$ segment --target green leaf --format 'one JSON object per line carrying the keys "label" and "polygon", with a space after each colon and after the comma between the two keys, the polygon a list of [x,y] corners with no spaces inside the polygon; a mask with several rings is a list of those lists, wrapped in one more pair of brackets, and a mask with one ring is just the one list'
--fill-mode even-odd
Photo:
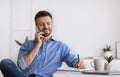
{"label": "green leaf", "polygon": [[29,40],[28,36],[26,36],[25,41],[28,41]]}
{"label": "green leaf", "polygon": [[[17,40],[15,40],[16,43],[21,46],[24,44],[22,43]],[[28,36],[26,36],[25,41],[28,41],[29,40]]]}
{"label": "green leaf", "polygon": [[22,46],[22,43],[16,40],[15,41],[18,45]]}
{"label": "green leaf", "polygon": [[108,58],[106,55],[105,60],[109,63],[115,58],[113,56],[109,56]]}
{"label": "green leaf", "polygon": [[104,52],[111,51],[112,51],[111,48],[111,46],[109,45],[105,45],[107,46],[102,49]]}

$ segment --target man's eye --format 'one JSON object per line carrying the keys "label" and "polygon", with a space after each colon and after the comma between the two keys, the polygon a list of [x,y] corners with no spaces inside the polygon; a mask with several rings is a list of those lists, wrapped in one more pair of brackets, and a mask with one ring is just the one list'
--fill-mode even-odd
{"label": "man's eye", "polygon": [[48,22],[47,25],[48,25],[52,24]]}
{"label": "man's eye", "polygon": [[40,23],[42,24],[38,24],[38,26],[43,26],[45,24]]}

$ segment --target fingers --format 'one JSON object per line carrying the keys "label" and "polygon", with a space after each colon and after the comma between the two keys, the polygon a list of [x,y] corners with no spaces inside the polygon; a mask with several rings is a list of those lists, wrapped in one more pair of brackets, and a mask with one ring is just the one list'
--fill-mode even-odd
{"label": "fingers", "polygon": [[78,63],[78,67],[81,69],[85,69],[86,67],[86,65],[84,61],[79,61]]}
{"label": "fingers", "polygon": [[42,42],[43,38],[44,38],[43,34],[45,33],[37,31],[35,33],[35,40],[38,42]]}
{"label": "fingers", "polygon": [[44,33],[42,32],[37,31],[36,33],[35,31],[35,37],[39,38],[43,38],[44,36],[43,37]]}

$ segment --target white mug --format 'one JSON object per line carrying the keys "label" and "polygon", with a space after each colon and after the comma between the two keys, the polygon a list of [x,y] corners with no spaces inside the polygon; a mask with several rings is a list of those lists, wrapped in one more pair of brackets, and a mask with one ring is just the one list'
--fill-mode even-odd
{"label": "white mug", "polygon": [[104,70],[104,60],[102,59],[94,59],[94,61],[91,61],[90,65],[96,70]]}

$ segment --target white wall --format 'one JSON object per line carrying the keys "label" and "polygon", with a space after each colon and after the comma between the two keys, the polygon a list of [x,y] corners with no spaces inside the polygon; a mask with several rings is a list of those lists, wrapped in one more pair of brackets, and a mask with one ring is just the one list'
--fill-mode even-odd
{"label": "white wall", "polygon": [[11,7],[10,2],[10,0],[1,0],[0,3],[0,11],[1,9],[0,14],[0,60],[4,58],[5,58],[9,57],[10,51],[10,29],[11,21],[10,23],[11,19],[10,5]]}
{"label": "white wall", "polygon": [[[11,38],[10,33],[11,17],[11,12],[10,11],[11,7],[10,9],[11,3],[10,5],[10,0],[1,0],[0,3],[0,11],[1,9],[0,14],[0,60],[5,59],[3,58],[8,58],[10,55],[10,36]],[[1,75],[0,73],[0,77],[4,77]]]}
{"label": "white wall", "polygon": [[45,9],[50,11],[53,13],[55,21],[53,37],[54,35],[56,38],[65,42],[77,53],[79,53],[81,57],[100,56],[101,56],[102,50],[103,47],[107,44],[113,45],[112,46],[112,47],[114,53],[114,49],[115,41],[119,41],[120,40],[120,36],[119,32],[120,24],[119,19],[120,21],[120,0],[66,0],[52,1],[46,0],[42,1],[38,0],[34,0],[33,3],[33,13],[41,9],[43,10]]}
{"label": "white wall", "polygon": [[46,10],[50,11],[53,15],[54,19],[54,26],[53,37],[54,37],[59,40],[64,41],[67,45],[71,47],[71,48],[76,54],[79,53],[81,57],[91,57],[101,56],[102,51],[101,49],[107,44],[108,44],[112,45],[113,53],[114,55],[115,47],[115,41],[120,41],[120,14],[120,0],[58,0],[51,0],[53,1],[47,0],[1,0],[0,3],[0,9],[2,10],[0,13],[0,21],[1,19],[0,28],[0,33],[1,37],[0,44],[1,42],[0,51],[0,60],[6,57],[8,57],[16,61],[19,47],[15,42],[15,40],[20,40],[18,41],[24,42],[25,37],[27,36],[31,39],[33,39],[35,27],[34,22],[34,15],[40,10]]}

